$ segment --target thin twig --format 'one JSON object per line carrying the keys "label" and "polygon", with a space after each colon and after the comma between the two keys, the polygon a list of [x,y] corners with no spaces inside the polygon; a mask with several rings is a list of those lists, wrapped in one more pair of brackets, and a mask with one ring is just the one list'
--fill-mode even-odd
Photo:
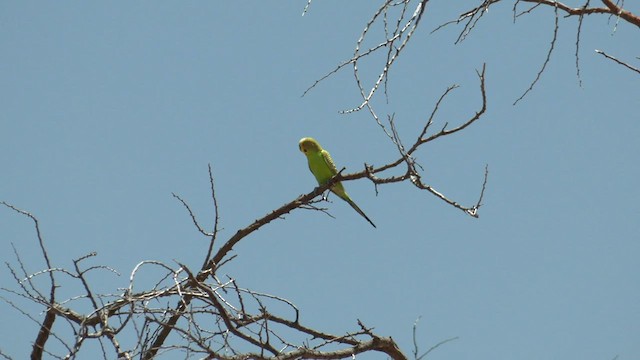
{"label": "thin twig", "polygon": [[626,67],[631,70],[640,74],[640,69],[632,66],[614,57],[609,55],[603,51],[601,50],[597,50],[596,48],[595,52],[602,55],[607,58],[614,61],[615,62]]}

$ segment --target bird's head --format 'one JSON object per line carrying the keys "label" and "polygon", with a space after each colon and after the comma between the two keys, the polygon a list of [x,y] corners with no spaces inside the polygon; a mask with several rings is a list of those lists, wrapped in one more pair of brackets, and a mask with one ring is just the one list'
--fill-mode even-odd
{"label": "bird's head", "polygon": [[302,138],[299,142],[299,148],[301,152],[305,153],[305,155],[310,153],[311,152],[317,152],[322,150],[322,148],[318,142],[314,139],[309,137],[304,137],[306,138]]}

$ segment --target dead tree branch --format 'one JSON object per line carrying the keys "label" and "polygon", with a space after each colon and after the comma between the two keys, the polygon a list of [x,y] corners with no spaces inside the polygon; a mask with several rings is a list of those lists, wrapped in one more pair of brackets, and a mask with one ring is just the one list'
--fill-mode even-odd
{"label": "dead tree branch", "polygon": [[600,54],[609,59],[631,70],[640,74],[640,69],[632,66],[627,63],[620,60],[608,54],[601,50],[595,50],[596,53]]}
{"label": "dead tree branch", "polygon": [[[359,321],[355,330],[336,335],[300,323],[300,309],[284,298],[241,287],[235,279],[220,281],[219,270],[237,256],[232,254],[236,245],[262,227],[298,209],[329,212],[318,205],[322,194],[338,181],[349,181],[366,178],[377,186],[406,181],[473,217],[477,217],[487,185],[488,171],[486,166],[477,202],[472,205],[462,205],[424,181],[424,168],[417,160],[416,152],[427,144],[466,129],[481,118],[487,110],[485,67],[477,71],[481,104],[465,118],[436,128],[435,120],[441,105],[458,86],[453,85],[444,90],[415,139],[409,142],[400,137],[395,116],[379,117],[373,106],[375,95],[382,87],[388,100],[388,75],[426,15],[427,0],[385,0],[366,23],[356,42],[352,56],[312,84],[303,95],[340,70],[351,66],[361,100],[355,106],[341,112],[346,114],[366,109],[398,151],[396,160],[380,165],[364,165],[361,171],[344,175],[340,173],[324,185],[298,196],[250,223],[223,241],[219,238],[219,210],[211,167],[209,177],[214,214],[213,224],[201,225],[188,203],[177,195],[173,195],[185,208],[198,231],[210,241],[199,271],[192,271],[187,265],[179,263],[172,266],[156,261],[141,261],[131,272],[128,285],[115,294],[99,294],[92,284],[88,275],[95,271],[116,272],[105,265],[91,265],[97,254],[90,253],[73,261],[73,271],[56,267],[50,258],[36,216],[5,202],[0,202],[5,207],[32,220],[44,264],[42,270],[30,271],[15,248],[16,265],[6,264],[17,285],[16,289],[0,288],[8,296],[1,299],[37,323],[38,329],[31,351],[31,359],[41,359],[45,354],[57,358],[75,358],[87,343],[97,341],[103,358],[152,359],[164,353],[178,351],[214,359],[288,359],[311,358],[334,359],[350,358],[374,350],[396,360],[407,359],[392,338],[378,335]],[[611,0],[601,0],[604,6],[595,7],[587,0],[584,6],[575,8],[550,0],[516,0],[513,8],[514,20],[546,6],[554,6],[554,33],[545,61],[523,98],[540,79],[555,47],[561,14],[579,17],[576,45],[576,65],[579,78],[578,53],[583,16],[605,13],[640,28],[640,18]],[[456,42],[465,40],[490,7],[505,0],[484,0],[454,20],[437,27],[435,31],[451,24],[464,24]],[[377,53],[382,60],[373,79],[365,79],[361,72],[362,61]],[[32,301],[43,308],[42,320],[28,313],[9,297]],[[57,291],[62,279],[74,282],[80,291],[73,297],[61,300]],[[154,272],[156,283],[137,289],[142,269]],[[440,345],[453,339],[445,340],[422,354],[418,351],[414,327],[414,357],[419,360]],[[368,45],[375,26],[381,26],[384,39]],[[638,73],[638,69],[599,50],[599,54]],[[56,341],[63,354],[53,354],[49,340]],[[269,311],[285,306],[285,315]],[[526,3],[532,6],[519,12],[517,6]],[[43,277],[47,282],[44,290],[37,285]],[[308,11],[312,0],[308,0],[303,13]],[[122,338],[135,340],[124,343]]]}
{"label": "dead tree branch", "polygon": [[[535,78],[521,96],[515,100],[514,105],[520,101],[532,90],[541,77],[550,61],[550,58],[555,46],[557,40],[559,28],[559,18],[560,12],[564,13],[566,17],[578,16],[578,24],[577,24],[575,49],[576,67],[576,75],[581,85],[580,74],[579,59],[580,37],[583,26],[583,20],[585,16],[594,15],[609,15],[615,17],[635,26],[640,27],[640,16],[624,9],[620,6],[610,0],[601,0],[605,6],[602,7],[590,6],[592,0],[587,0],[583,6],[579,7],[572,7],[555,0],[515,0],[513,3],[513,18],[515,23],[517,18],[533,13],[535,10],[551,6],[554,10],[554,15],[553,36],[545,59]],[[499,3],[503,3],[507,0],[482,0],[480,4],[467,11],[462,12],[457,19],[445,22],[434,29],[432,33],[454,24],[463,24],[457,39],[456,44],[466,39],[489,8]],[[522,11],[518,11],[518,6],[525,3],[533,5]],[[631,70],[635,71],[633,67],[625,63],[619,62]]]}

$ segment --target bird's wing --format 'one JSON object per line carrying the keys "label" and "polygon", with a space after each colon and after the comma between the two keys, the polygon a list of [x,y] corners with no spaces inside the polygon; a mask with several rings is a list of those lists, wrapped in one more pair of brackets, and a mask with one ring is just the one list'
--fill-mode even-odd
{"label": "bird's wing", "polygon": [[330,155],[329,152],[323,149],[321,152],[322,155],[325,162],[331,171],[332,175],[336,175],[338,172],[337,168]]}

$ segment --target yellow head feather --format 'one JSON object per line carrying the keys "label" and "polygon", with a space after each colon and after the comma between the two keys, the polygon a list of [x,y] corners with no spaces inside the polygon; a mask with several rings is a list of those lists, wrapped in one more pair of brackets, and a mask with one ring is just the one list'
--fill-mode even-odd
{"label": "yellow head feather", "polygon": [[314,139],[310,137],[304,137],[306,138],[302,138],[299,142],[299,147],[300,151],[306,154],[310,151],[314,152],[321,151],[322,149],[321,145]]}

